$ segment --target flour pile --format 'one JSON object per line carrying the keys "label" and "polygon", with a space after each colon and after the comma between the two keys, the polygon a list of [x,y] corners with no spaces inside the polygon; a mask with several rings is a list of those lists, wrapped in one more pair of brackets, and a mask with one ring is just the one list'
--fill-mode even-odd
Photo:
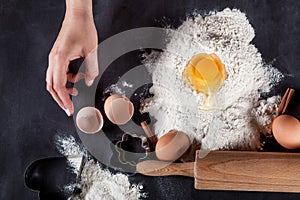
{"label": "flour pile", "polygon": [[[173,129],[178,129],[189,135],[191,139],[196,139],[201,142],[201,148],[213,150],[218,149],[257,149],[261,147],[260,140],[260,131],[265,132],[275,114],[280,97],[275,96],[265,100],[261,96],[268,93],[274,85],[279,82],[283,75],[276,69],[266,65],[256,47],[250,43],[255,35],[254,31],[245,14],[238,10],[228,8],[220,12],[213,12],[204,18],[199,15],[189,18],[175,31],[170,31],[170,41],[163,52],[153,51],[149,54],[145,54],[144,63],[152,74],[153,87],[149,91],[155,95],[145,107],[143,112],[148,112],[155,118],[154,131],[159,137]],[[202,111],[197,108],[202,99],[202,94],[195,94],[182,80],[182,73],[190,58],[199,53],[216,53],[225,66],[228,77],[216,95],[217,108],[210,111]]]}
{"label": "flour pile", "polygon": [[[132,200],[136,199],[145,198],[146,194],[142,192],[143,186],[138,184],[131,184],[127,176],[121,173],[113,174],[108,170],[100,166],[100,164],[90,159],[85,164],[82,170],[79,183],[77,184],[66,185],[66,190],[72,190],[76,187],[81,189],[83,191],[78,195],[69,198],[72,200]],[[78,158],[76,162],[73,156],[83,155],[87,155],[86,150],[82,146],[78,144],[73,136],[66,137],[62,137],[58,136],[56,140],[57,147],[60,153],[67,157],[70,162],[70,166],[74,168],[74,173],[78,174],[78,169],[80,164],[79,160],[82,160]]]}
{"label": "flour pile", "polygon": [[103,170],[100,165],[92,161],[88,161],[83,169],[81,176],[82,192],[79,196],[72,198],[75,200],[79,200],[83,199],[88,200],[128,200],[141,199],[139,198],[145,195],[139,192],[144,187],[141,185],[131,185],[126,175],[120,173],[116,174],[112,174],[109,170]]}

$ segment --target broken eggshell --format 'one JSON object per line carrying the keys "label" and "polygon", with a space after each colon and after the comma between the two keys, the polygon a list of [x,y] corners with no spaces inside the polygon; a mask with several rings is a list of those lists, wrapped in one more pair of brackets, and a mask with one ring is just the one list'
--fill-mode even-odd
{"label": "broken eggshell", "polygon": [[83,132],[88,134],[92,134],[96,133],[101,130],[101,129],[103,126],[103,118],[101,112],[97,109],[93,107],[85,107],[81,109],[80,109],[76,117],[76,124],[79,129]]}
{"label": "broken eggshell", "polygon": [[126,123],[132,118],[134,111],[134,107],[132,102],[126,97],[122,95],[118,94],[114,94],[109,97],[106,100],[104,104],[104,110],[107,117],[111,122],[118,125],[122,125]]}

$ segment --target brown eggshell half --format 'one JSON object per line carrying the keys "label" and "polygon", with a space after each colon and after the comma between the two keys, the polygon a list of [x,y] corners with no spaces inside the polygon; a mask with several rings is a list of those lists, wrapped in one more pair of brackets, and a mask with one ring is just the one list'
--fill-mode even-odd
{"label": "brown eggshell half", "polygon": [[272,127],[272,131],[275,138],[279,144],[288,149],[295,149],[300,148],[300,123],[298,119],[292,116],[288,115],[281,115],[277,117],[273,120]]}
{"label": "brown eggshell half", "polygon": [[118,125],[122,125],[126,123],[132,118],[134,111],[134,107],[131,101],[126,97],[122,95],[118,94],[114,94],[107,98],[104,105],[104,110],[107,117],[111,122]]}
{"label": "brown eggshell half", "polygon": [[96,133],[102,129],[103,125],[103,118],[101,112],[97,109],[93,107],[84,107],[77,113],[76,120],[76,124],[79,129],[83,132],[88,134],[92,134]]}

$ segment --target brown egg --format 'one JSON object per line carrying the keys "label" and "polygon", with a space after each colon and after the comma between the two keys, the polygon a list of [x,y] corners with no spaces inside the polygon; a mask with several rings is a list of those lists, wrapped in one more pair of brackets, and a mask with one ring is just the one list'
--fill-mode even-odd
{"label": "brown egg", "polygon": [[272,131],[275,138],[279,144],[288,149],[295,149],[300,148],[300,123],[298,119],[292,116],[288,115],[281,115],[277,117],[273,120],[272,127]]}
{"label": "brown egg", "polygon": [[122,95],[118,94],[114,94],[107,98],[104,105],[104,110],[106,115],[111,122],[115,124],[121,125],[126,123],[130,120],[133,115],[134,111],[134,107],[131,101],[126,97]]}
{"label": "brown egg", "polygon": [[155,150],[157,158],[164,161],[174,161],[178,159],[189,149],[190,145],[190,140],[188,136],[184,133],[180,131],[175,130],[171,130],[160,138],[159,139],[156,145]]}

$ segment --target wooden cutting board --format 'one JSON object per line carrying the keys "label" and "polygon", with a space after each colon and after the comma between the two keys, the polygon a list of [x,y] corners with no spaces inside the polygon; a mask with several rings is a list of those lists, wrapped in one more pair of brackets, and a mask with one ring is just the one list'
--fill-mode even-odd
{"label": "wooden cutting board", "polygon": [[162,176],[177,175],[194,177],[195,181],[195,188],[202,190],[230,190],[253,191],[265,191],[288,192],[300,192],[300,153],[288,153],[266,152],[236,151],[216,151],[206,152],[201,150],[196,152],[196,157],[195,162],[181,163],[171,163],[155,160],[144,161],[137,164],[137,171],[142,174],[152,176]]}

